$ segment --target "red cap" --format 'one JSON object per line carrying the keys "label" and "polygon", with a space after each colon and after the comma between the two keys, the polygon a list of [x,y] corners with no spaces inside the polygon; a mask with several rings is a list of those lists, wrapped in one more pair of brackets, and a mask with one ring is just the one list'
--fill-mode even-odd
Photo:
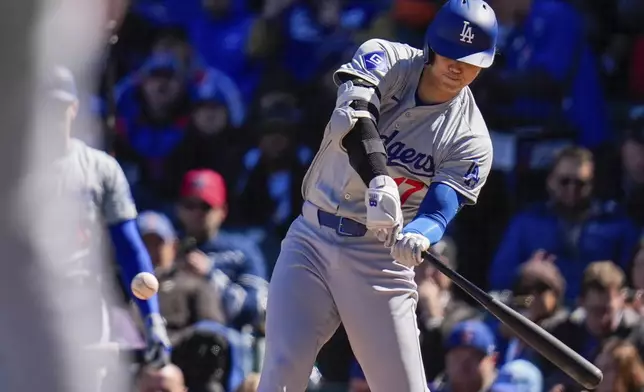
{"label": "red cap", "polygon": [[206,169],[197,169],[189,171],[184,177],[181,185],[180,198],[189,198],[194,197],[202,200],[212,207],[215,208],[224,206],[226,203],[226,186],[223,177],[218,173],[212,170]]}

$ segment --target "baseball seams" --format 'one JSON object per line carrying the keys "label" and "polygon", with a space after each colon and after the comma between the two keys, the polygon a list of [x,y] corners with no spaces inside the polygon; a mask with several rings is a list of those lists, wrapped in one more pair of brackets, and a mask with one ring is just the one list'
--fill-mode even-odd
{"label": "baseball seams", "polygon": [[145,301],[155,295],[158,291],[159,286],[159,282],[153,274],[146,272],[141,272],[135,276],[131,284],[131,289],[134,296]]}

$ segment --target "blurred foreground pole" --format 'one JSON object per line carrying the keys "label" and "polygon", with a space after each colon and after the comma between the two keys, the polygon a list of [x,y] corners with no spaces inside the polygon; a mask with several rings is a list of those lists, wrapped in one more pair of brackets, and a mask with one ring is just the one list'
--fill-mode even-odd
{"label": "blurred foreground pole", "polygon": [[[54,190],[43,189],[43,183],[32,179],[41,169],[50,165],[61,137],[50,129],[51,119],[44,118],[35,98],[38,81],[54,64],[64,64],[76,74],[82,111],[89,108],[88,94],[94,87],[95,72],[101,51],[106,43],[107,5],[103,0],[21,0],[0,2],[0,14],[3,20],[0,26],[0,48],[2,55],[0,74],[2,96],[0,111],[0,267],[0,390],[14,392],[46,391],[55,392],[94,392],[97,358],[78,349],[77,336],[85,335],[84,329],[93,327],[95,322],[66,308],[75,294],[51,277],[61,266],[45,256],[58,253],[44,238],[54,230],[72,230],[74,226],[62,219],[49,219],[55,211],[70,212],[70,217],[80,209],[72,200],[55,201]],[[90,135],[99,132],[98,125],[88,120],[92,116],[82,115],[75,127]],[[110,377],[126,380],[124,374],[115,374]],[[115,388],[103,392],[121,392],[126,389]]]}

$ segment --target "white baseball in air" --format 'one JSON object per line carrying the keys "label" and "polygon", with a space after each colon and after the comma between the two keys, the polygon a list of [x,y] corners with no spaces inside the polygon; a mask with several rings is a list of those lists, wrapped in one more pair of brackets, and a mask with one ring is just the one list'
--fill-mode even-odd
{"label": "white baseball in air", "polygon": [[159,287],[159,283],[156,277],[152,273],[146,272],[141,272],[135,276],[131,283],[131,290],[134,296],[142,300],[146,300],[150,298],[155,295],[158,291]]}

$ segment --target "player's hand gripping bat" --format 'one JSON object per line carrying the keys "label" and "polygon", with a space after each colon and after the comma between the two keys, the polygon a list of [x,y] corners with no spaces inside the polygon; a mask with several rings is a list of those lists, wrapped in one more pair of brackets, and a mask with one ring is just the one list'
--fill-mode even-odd
{"label": "player's hand gripping bat", "polygon": [[459,287],[478,302],[494,316],[509,327],[517,336],[584,387],[591,390],[597,387],[602,380],[603,374],[598,368],[539,326],[484,291],[455,271],[441,262],[433,255],[427,252],[423,252],[423,257],[425,261],[430,263],[438,270],[449,278]]}

